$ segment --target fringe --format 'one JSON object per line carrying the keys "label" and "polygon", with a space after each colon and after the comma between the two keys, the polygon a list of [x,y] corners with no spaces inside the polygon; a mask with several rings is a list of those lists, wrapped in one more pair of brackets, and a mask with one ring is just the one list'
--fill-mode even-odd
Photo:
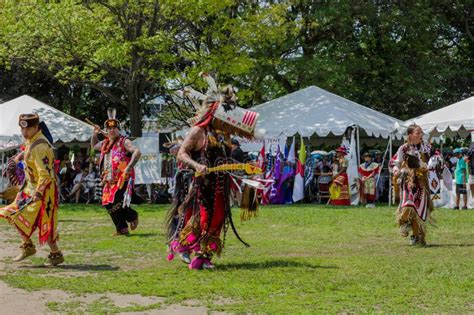
{"label": "fringe", "polygon": [[214,236],[209,234],[206,234],[201,241],[201,249],[202,253],[208,256],[215,254],[220,257],[223,247],[223,243],[218,236]]}
{"label": "fringe", "polygon": [[245,186],[242,196],[241,207],[240,217],[241,221],[248,221],[252,218],[258,216],[258,204],[259,204],[256,192],[256,189],[252,188],[248,186]]}
{"label": "fringe", "polygon": [[426,233],[426,224],[418,215],[415,210],[411,207],[400,207],[397,209],[396,216],[397,222],[400,228],[401,235],[407,236],[408,231],[411,229],[411,223],[414,219],[417,225],[420,231],[420,234],[425,235]]}
{"label": "fringe", "polygon": [[198,243],[200,235],[200,229],[198,225],[196,224],[187,224],[179,234],[179,243],[184,246],[192,246]]}

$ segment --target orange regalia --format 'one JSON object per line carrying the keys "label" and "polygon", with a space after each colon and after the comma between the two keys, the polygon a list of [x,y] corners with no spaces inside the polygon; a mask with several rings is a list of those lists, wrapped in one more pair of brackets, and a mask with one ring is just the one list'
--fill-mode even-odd
{"label": "orange regalia", "polygon": [[128,223],[134,222],[138,217],[138,213],[130,207],[130,203],[127,200],[131,201],[133,190],[134,171],[132,170],[129,177],[124,172],[131,159],[124,145],[126,138],[120,135],[116,140],[112,142],[108,138],[103,141],[101,148],[101,155],[99,163],[100,167],[103,188],[102,199],[102,204],[108,211],[116,227],[116,234],[128,234]]}
{"label": "orange regalia", "polygon": [[349,180],[346,171],[348,165],[348,161],[343,157],[338,160],[339,164],[339,168],[340,172],[335,176],[331,184],[329,189],[330,195],[330,204],[338,206],[350,206],[350,201]]}
{"label": "orange regalia", "polygon": [[[24,158],[26,178],[25,182],[12,204],[0,209],[0,217],[6,218],[11,224],[15,225],[21,234],[29,238],[37,227],[39,231],[39,243],[44,244],[51,235],[54,242],[58,237],[57,228],[57,216],[59,199],[57,179],[53,169],[54,158],[53,151],[48,141],[40,130],[30,139],[25,141],[25,146],[23,154]],[[32,199],[35,194],[42,197],[37,201],[32,203]]]}
{"label": "orange regalia", "polygon": [[[101,155],[99,164],[102,166],[102,176],[103,184],[102,205],[104,206],[115,203],[116,193],[127,184],[123,173],[125,169],[130,161],[130,159],[124,146],[125,137],[121,136],[113,143],[107,139],[102,143],[101,150]],[[131,177],[133,180],[134,174],[132,169]]]}

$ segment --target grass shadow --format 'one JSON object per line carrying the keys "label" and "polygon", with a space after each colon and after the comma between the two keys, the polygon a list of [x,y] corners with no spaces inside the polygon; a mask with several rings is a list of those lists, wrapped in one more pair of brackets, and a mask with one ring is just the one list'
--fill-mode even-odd
{"label": "grass shadow", "polygon": [[86,220],[72,219],[58,219],[58,222],[87,222]]}
{"label": "grass shadow", "polygon": [[217,269],[220,270],[244,269],[251,270],[265,269],[272,268],[289,268],[300,267],[314,269],[339,269],[339,266],[324,266],[312,264],[298,262],[287,260],[270,260],[272,261],[267,261],[259,263],[252,263],[248,262],[240,263],[235,263],[219,264]]}
{"label": "grass shadow", "polygon": [[132,233],[126,236],[129,237],[155,237],[160,235],[157,233]]}
{"label": "grass shadow", "polygon": [[428,244],[423,247],[429,248],[446,247],[474,247],[474,244]]}
{"label": "grass shadow", "polygon": [[103,264],[99,265],[85,264],[63,264],[65,265],[60,265],[53,267],[44,265],[26,266],[19,266],[19,268],[26,269],[56,269],[63,270],[86,271],[117,271],[121,268],[120,267]]}

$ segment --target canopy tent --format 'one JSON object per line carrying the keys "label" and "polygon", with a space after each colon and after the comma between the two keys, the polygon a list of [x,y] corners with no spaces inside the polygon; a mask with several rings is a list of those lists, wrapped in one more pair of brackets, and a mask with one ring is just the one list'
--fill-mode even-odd
{"label": "canopy tent", "polygon": [[464,100],[431,112],[406,121],[404,124],[406,126],[415,123],[421,126],[424,131],[431,134],[432,136],[436,137],[442,134],[451,137],[458,135],[464,138],[466,138],[474,128],[474,96],[473,96]]}
{"label": "canopy tent", "polygon": [[52,135],[54,142],[60,141],[65,143],[74,142],[83,142],[89,140],[93,131],[93,127],[73,117],[58,110],[35,99],[27,95],[23,95],[10,101],[0,104],[0,115],[1,119],[0,130],[0,150],[7,150],[20,144],[22,140],[20,129],[18,125],[18,118],[20,114],[27,113],[38,113],[42,121],[45,121]]}
{"label": "canopy tent", "polygon": [[297,133],[306,138],[315,134],[320,137],[325,137],[331,134],[338,136],[343,135],[348,127],[356,125],[369,136],[387,138],[404,122],[346,99],[315,86],[311,86],[301,90],[251,108],[260,114],[258,122],[258,126],[265,129],[268,135],[278,135],[282,132],[289,136],[295,135]]}
{"label": "canopy tent", "polygon": [[304,137],[311,137],[311,145],[317,146],[323,143],[330,144],[340,144],[342,136],[350,126],[358,128],[361,141],[370,145],[375,143],[369,139],[380,138],[386,139],[391,136],[401,140],[401,135],[396,132],[398,128],[404,122],[346,99],[315,86],[311,86],[306,88],[262,104],[250,109],[260,114],[257,127],[265,129],[266,133],[265,138],[278,139],[284,136],[289,137],[298,134]]}

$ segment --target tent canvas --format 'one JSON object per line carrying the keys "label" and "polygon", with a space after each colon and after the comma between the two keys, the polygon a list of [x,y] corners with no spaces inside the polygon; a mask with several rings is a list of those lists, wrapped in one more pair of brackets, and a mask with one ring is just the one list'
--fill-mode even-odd
{"label": "tent canvas", "polygon": [[464,100],[431,112],[408,120],[403,124],[406,126],[415,123],[421,126],[424,131],[436,137],[442,134],[444,134],[449,137],[459,135],[464,138],[468,136],[471,130],[474,130],[474,96]]}
{"label": "tent canvas", "polygon": [[88,141],[92,135],[93,127],[69,115],[39,101],[27,95],[24,95],[7,102],[0,104],[0,115],[2,123],[0,126],[0,146],[1,150],[5,150],[9,148],[17,146],[22,137],[18,123],[18,118],[20,114],[27,113],[38,113],[41,120],[45,121],[53,137],[54,142],[60,141],[65,143],[77,141],[80,142]]}
{"label": "tent canvas", "polygon": [[391,134],[395,136],[394,131],[404,122],[346,99],[315,86],[311,86],[306,88],[251,108],[260,114],[258,121],[258,128],[264,128],[269,136],[278,136],[282,133],[288,136],[299,134],[306,138],[315,135],[319,137],[326,137],[331,135],[338,136],[343,135],[348,127],[356,126],[369,137],[377,137],[388,138]]}

